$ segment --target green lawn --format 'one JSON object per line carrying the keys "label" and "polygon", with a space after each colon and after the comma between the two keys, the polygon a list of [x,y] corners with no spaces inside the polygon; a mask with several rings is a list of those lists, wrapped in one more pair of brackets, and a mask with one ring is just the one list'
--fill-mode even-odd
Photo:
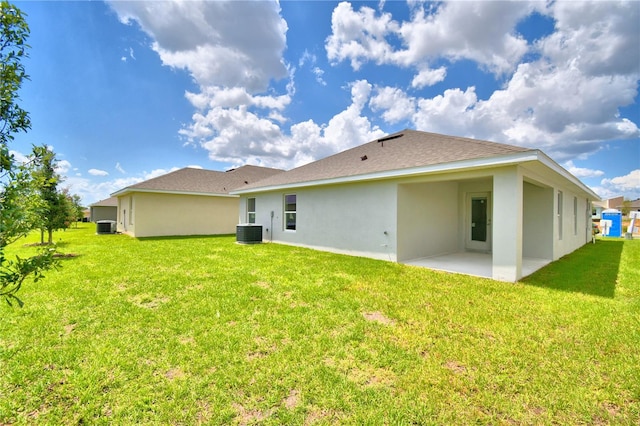
{"label": "green lawn", "polygon": [[[0,306],[0,424],[471,424],[638,424],[640,420],[640,241],[598,240],[515,285],[384,262],[273,244],[237,245],[233,236],[148,239],[135,239],[122,235],[96,235],[93,223],[55,234],[60,252],[78,256],[62,259],[62,269],[49,272],[41,283],[26,283],[19,295],[25,303],[24,309]],[[36,237],[10,247],[12,252],[25,254],[35,249],[24,246]]]}

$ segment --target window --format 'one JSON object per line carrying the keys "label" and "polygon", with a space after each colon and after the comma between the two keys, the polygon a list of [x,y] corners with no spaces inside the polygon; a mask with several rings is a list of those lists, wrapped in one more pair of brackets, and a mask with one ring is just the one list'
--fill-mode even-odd
{"label": "window", "polygon": [[285,222],[284,225],[286,230],[296,230],[296,194],[286,194],[284,197],[284,218]]}
{"label": "window", "polygon": [[133,201],[133,197],[132,195],[129,199],[129,224],[132,225],[133,225],[134,215],[133,217],[134,210]]}
{"label": "window", "polygon": [[577,235],[578,231],[578,202],[577,197],[574,197],[573,204],[573,209],[574,229],[574,235]]}
{"label": "window", "polygon": [[563,236],[563,193],[560,191],[558,191],[557,198],[557,208],[558,230],[558,237],[561,241],[562,240]]}
{"label": "window", "polygon": [[248,198],[247,201],[247,222],[250,223],[255,223],[256,214],[255,211],[256,199],[254,198]]}

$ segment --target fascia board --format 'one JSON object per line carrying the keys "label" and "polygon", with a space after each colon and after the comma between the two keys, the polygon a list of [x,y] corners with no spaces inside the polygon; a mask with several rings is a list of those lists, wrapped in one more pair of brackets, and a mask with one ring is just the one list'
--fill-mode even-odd
{"label": "fascia board", "polygon": [[196,192],[180,191],[162,190],[140,189],[126,188],[119,191],[112,193],[111,196],[116,197],[126,195],[132,193],[149,193],[162,194],[185,195],[190,195],[212,197],[237,198],[239,197],[237,195],[217,193],[208,193]]}
{"label": "fascia board", "polygon": [[510,165],[530,161],[537,160],[539,151],[528,151],[526,152],[494,157],[476,159],[445,163],[404,169],[400,169],[350,176],[294,183],[261,187],[232,191],[229,193],[236,195],[276,191],[327,185],[379,180],[408,177],[430,174],[450,172]]}
{"label": "fascia board", "polygon": [[547,167],[559,174],[564,178],[568,180],[585,192],[590,195],[593,200],[597,201],[601,201],[601,198],[596,193],[565,169],[554,161],[544,153],[540,151],[538,151],[539,156],[538,160]]}

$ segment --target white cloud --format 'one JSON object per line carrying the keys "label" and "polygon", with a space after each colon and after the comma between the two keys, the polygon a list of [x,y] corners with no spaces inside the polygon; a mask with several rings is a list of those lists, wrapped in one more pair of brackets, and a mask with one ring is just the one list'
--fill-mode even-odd
{"label": "white cloud", "polygon": [[[495,92],[486,100],[478,99],[474,88],[452,88],[432,98],[415,98],[400,89],[379,88],[370,105],[390,124],[406,119],[414,105],[413,123],[418,129],[470,136],[541,148],[560,160],[596,152],[600,141],[639,137],[640,131],[636,124],[619,116],[619,108],[633,103],[637,95],[640,66],[640,52],[637,48],[637,25],[640,9],[634,3],[601,3],[553,2],[547,11],[543,3],[506,2],[451,2],[437,5],[415,3],[410,21],[397,23],[390,15],[365,6],[355,11],[349,3],[342,3],[335,8],[332,18],[332,32],[325,45],[329,59],[337,62],[349,60],[356,71],[365,61],[417,68],[411,87],[418,90],[446,79],[446,68],[431,69],[427,64],[437,59],[449,60],[470,59],[494,73],[508,76],[504,88]],[[534,11],[549,15],[556,20],[556,32],[530,46],[515,31],[516,24]],[[541,57],[530,62],[518,64],[527,52],[540,53]],[[394,47],[390,42],[396,36],[404,42],[402,47]]]}
{"label": "white cloud", "polygon": [[553,63],[569,65],[578,69],[586,76],[611,75],[637,75],[640,68],[640,52],[637,35],[640,10],[636,1],[578,2],[566,2],[561,1],[551,3],[550,12],[556,20],[557,31],[552,35],[539,42],[539,48]]}
{"label": "white cloud", "polygon": [[110,174],[106,171],[97,169],[89,169],[88,172],[90,175],[95,176],[107,176]]}
{"label": "white cloud", "polygon": [[275,2],[199,1],[184,2],[173,1],[153,2],[127,2],[113,1],[109,3],[123,23],[129,24],[135,21],[155,40],[152,46],[165,65],[186,70],[193,76],[200,86],[244,87],[250,92],[266,90],[270,80],[286,77],[287,69],[282,60],[282,54],[286,46],[285,36],[287,29],[286,22],[281,18],[279,5]]}
{"label": "white cloud", "polygon": [[[415,85],[419,86],[424,81],[429,81],[434,78],[425,73],[423,64],[440,57],[453,61],[470,58],[497,75],[510,72],[528,51],[527,42],[513,31],[516,24],[535,9],[543,6],[541,2],[485,2],[449,2],[435,6],[431,4],[422,5],[414,4],[411,21],[397,23],[389,13],[379,12],[365,5],[355,12],[350,3],[342,2],[334,10],[332,17],[332,33],[327,39],[325,46],[328,58],[335,63],[349,60],[353,69],[358,70],[364,62],[372,61],[378,64],[392,64],[405,67],[421,67],[421,71],[416,78]],[[403,46],[397,49],[391,42],[395,38],[400,38]]]}
{"label": "white cloud", "polygon": [[198,141],[209,153],[210,158],[234,164],[251,164],[282,168],[291,168],[371,140],[384,135],[383,131],[372,125],[368,118],[363,116],[363,108],[367,105],[372,88],[368,81],[362,80],[350,84],[352,103],[344,110],[333,117],[325,126],[321,126],[310,120],[292,125],[290,129],[290,136],[286,135],[282,128],[270,120],[262,117],[242,106],[233,109],[219,107],[211,108],[205,113],[194,113],[192,125],[182,130],[181,134],[194,142]]}
{"label": "white cloud", "polygon": [[410,119],[416,110],[415,99],[410,97],[404,92],[398,88],[384,87],[377,89],[377,94],[371,98],[370,104],[373,111],[383,110],[382,116],[385,121],[389,123],[395,123]]}
{"label": "white cloud", "polygon": [[312,70],[312,72],[316,77],[316,81],[320,84],[324,86],[328,85],[327,84],[322,77],[323,77],[325,71],[318,67],[314,67]]}
{"label": "white cloud", "polygon": [[573,161],[568,161],[563,165],[565,169],[567,169],[570,173],[579,178],[589,178],[600,177],[604,175],[604,171],[585,168],[581,168],[574,165]]}
{"label": "white cloud", "polygon": [[133,48],[130,47],[126,52],[127,52],[127,55],[123,55],[121,58],[122,63],[123,62],[127,62],[129,58],[130,58],[134,60],[136,59],[134,53]]}
{"label": "white cloud", "polygon": [[332,16],[332,34],[327,38],[325,46],[329,60],[335,63],[349,59],[353,70],[358,70],[364,62],[371,60],[379,64],[395,62],[393,57],[394,53],[393,48],[385,38],[400,29],[389,13],[380,13],[378,17],[375,10],[367,6],[361,7],[358,11],[354,11],[351,4],[347,2],[341,2],[334,10]]}
{"label": "white cloud", "polygon": [[635,190],[636,192],[640,191],[640,168],[632,171],[628,174],[624,176],[617,177],[610,179],[603,179],[601,182],[602,185],[607,186],[614,186],[624,191]]}
{"label": "white cloud", "polygon": [[14,157],[14,161],[19,164],[26,164],[29,160],[28,156],[23,154],[17,151],[11,150],[8,153]]}
{"label": "white cloud", "polygon": [[65,176],[72,167],[70,162],[66,160],[58,160],[56,163],[55,168],[55,172],[61,176]]}
{"label": "white cloud", "polygon": [[421,69],[417,75],[413,79],[411,85],[414,88],[419,89],[424,87],[431,86],[439,82],[443,81],[446,77],[446,67],[440,67],[436,69],[432,69],[428,68]]}
{"label": "white cloud", "polygon": [[595,192],[603,198],[606,199],[622,195],[627,199],[632,200],[640,199],[640,169],[631,170],[627,175],[611,178],[601,179],[600,186],[593,188]]}
{"label": "white cloud", "polygon": [[119,162],[117,162],[115,166],[115,169],[122,174],[126,174],[126,171],[124,170]]}
{"label": "white cloud", "polygon": [[[383,2],[375,9],[365,5],[356,10],[347,1],[336,5],[332,15],[332,32],[325,41],[326,56],[334,64],[347,61],[355,71],[368,62],[416,70],[408,88],[377,86],[363,79],[349,83],[351,103],[323,124],[308,120],[284,126],[295,97],[294,77],[296,69],[284,61],[287,27],[277,3],[259,2],[110,2],[123,23],[137,22],[153,41],[152,46],[166,66],[188,71],[200,88],[184,94],[197,111],[180,132],[187,142],[204,147],[212,159],[239,165],[247,163],[289,168],[378,137],[383,133],[368,116],[367,106],[387,123],[409,122],[417,129],[493,140],[542,149],[558,161],[587,156],[600,149],[600,141],[639,137],[637,124],[620,116],[619,109],[636,101],[640,68],[637,37],[638,6],[632,3],[520,2],[453,2],[437,3],[409,2],[410,19],[400,22],[382,10]],[[447,80],[449,64],[462,60],[470,60],[501,81],[501,89],[482,99],[473,87],[453,87],[433,97],[419,97],[415,91]],[[555,20],[554,32],[530,45],[516,30],[518,24],[535,11]],[[308,69],[320,84],[325,84],[325,71],[316,65],[318,57],[306,50],[297,61],[297,67]],[[277,91],[269,84],[290,77],[285,91]]]}

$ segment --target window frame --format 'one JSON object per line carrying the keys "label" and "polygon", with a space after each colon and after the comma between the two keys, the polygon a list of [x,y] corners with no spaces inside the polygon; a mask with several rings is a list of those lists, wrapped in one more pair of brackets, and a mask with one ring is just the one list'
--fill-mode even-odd
{"label": "window frame", "polygon": [[578,233],[578,199],[575,195],[573,201],[573,207],[574,225],[574,235],[575,237]]}
{"label": "window frame", "polygon": [[[254,224],[256,223],[256,198],[254,197],[248,197],[246,206],[247,210],[246,212],[247,218],[247,223]],[[251,209],[251,202],[253,199],[253,209]]]}
{"label": "window frame", "polygon": [[[294,232],[297,230],[297,193],[288,193],[283,195],[283,231]],[[289,223],[288,217],[292,217],[293,228]],[[293,203],[287,202],[289,197],[293,197]],[[295,206],[293,210],[287,210],[291,205]]]}
{"label": "window frame", "polygon": [[557,208],[558,230],[558,239],[561,240],[563,239],[563,200],[563,192],[558,190],[557,195]]}

